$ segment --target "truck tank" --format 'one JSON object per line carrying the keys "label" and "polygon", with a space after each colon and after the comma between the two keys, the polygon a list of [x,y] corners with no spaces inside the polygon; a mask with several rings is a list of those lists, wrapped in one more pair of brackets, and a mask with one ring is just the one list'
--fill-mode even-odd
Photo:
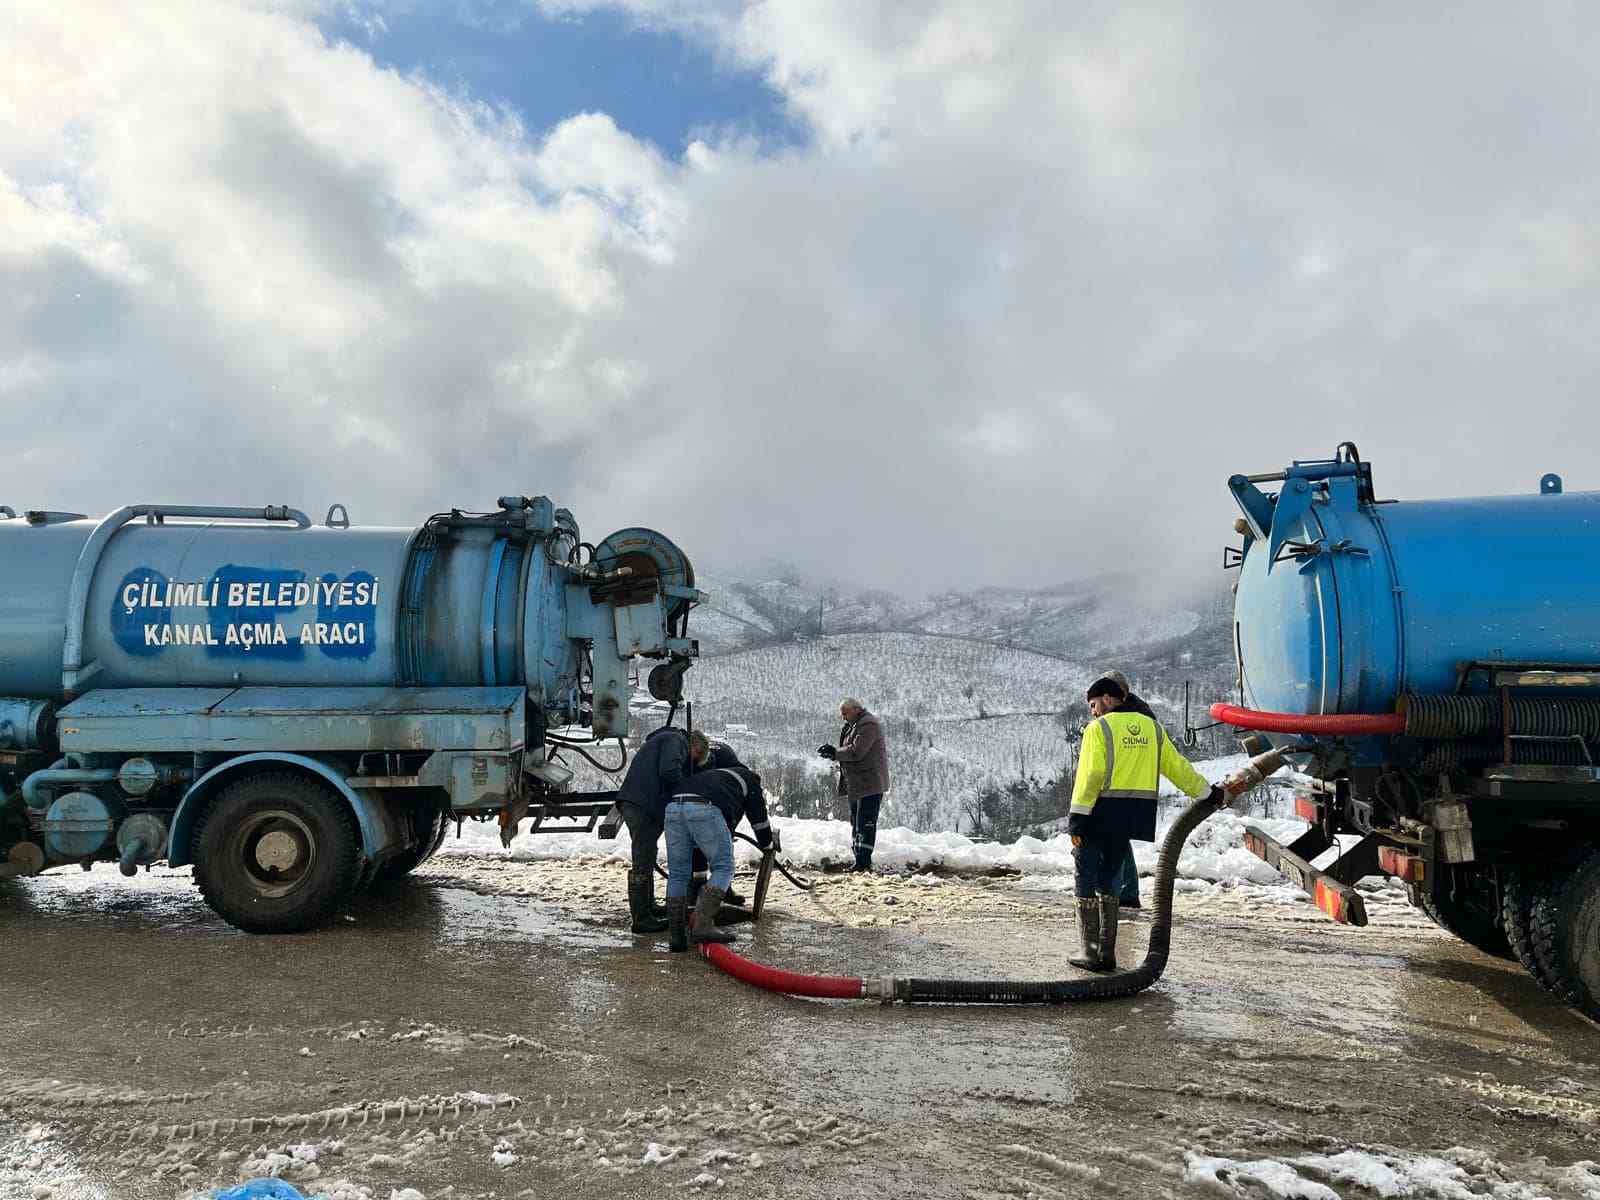
{"label": "truck tank", "polygon": [[[525,686],[549,724],[577,724],[583,714],[580,675],[588,630],[570,629],[566,588],[576,585],[636,591],[637,605],[615,594],[620,651],[665,657],[690,645],[668,636],[687,613],[694,572],[686,556],[666,538],[647,530],[624,530],[594,547],[584,547],[572,516],[544,498],[507,497],[494,513],[442,513],[418,528],[351,528],[345,520],[317,527],[296,510],[134,506],[100,519],[40,512],[1,520],[0,697],[58,704],[95,689],[204,686]],[[604,637],[591,651],[596,672],[595,735],[626,731],[627,694],[619,695],[618,642]],[[25,740],[40,711],[12,704],[12,740]]]}
{"label": "truck tank", "polygon": [[[1229,484],[1243,511],[1247,543],[1236,593],[1237,643],[1246,703],[1260,710],[1309,714],[1391,712],[1405,693],[1453,693],[1462,664],[1474,662],[1588,662],[1600,657],[1600,492],[1563,493],[1558,477],[1546,475],[1538,495],[1420,501],[1380,501],[1373,494],[1369,463],[1296,464],[1270,477],[1235,476]],[[1270,478],[1283,483],[1274,501],[1254,487]]]}
{"label": "truck tank", "polygon": [[1229,479],[1245,544],[1225,553],[1225,565],[1239,568],[1234,616],[1241,705],[1213,704],[1215,718],[1272,739],[1298,765],[1296,812],[1310,827],[1287,846],[1252,828],[1246,846],[1312,894],[1321,909],[1342,923],[1365,924],[1364,900],[1354,886],[1364,876],[1385,873],[1404,881],[1414,903],[1445,928],[1488,953],[1516,958],[1542,986],[1600,1020],[1600,703],[1600,492],[1567,493],[1556,474],[1542,477],[1535,495],[1417,501],[1379,499],[1370,465],[1346,442],[1331,459],[1296,461],[1283,470]]}
{"label": "truck tank", "polygon": [[634,680],[650,659],[649,689],[677,715],[682,678],[698,651],[686,628],[697,593],[690,561],[671,541],[649,529],[625,528],[590,546],[570,514],[544,497],[505,496],[488,512],[440,512],[415,528],[354,528],[337,504],[320,527],[290,507],[128,506],[105,517],[0,508],[0,880],[31,876],[55,867],[113,862],[127,875],[158,861],[194,867],[194,882],[214,910],[238,927],[260,933],[312,929],[373,881],[405,875],[437,850],[453,821],[496,820],[507,845],[526,817],[536,831],[591,829],[615,805],[615,791],[576,792],[567,752],[607,769],[584,749],[627,734]]}

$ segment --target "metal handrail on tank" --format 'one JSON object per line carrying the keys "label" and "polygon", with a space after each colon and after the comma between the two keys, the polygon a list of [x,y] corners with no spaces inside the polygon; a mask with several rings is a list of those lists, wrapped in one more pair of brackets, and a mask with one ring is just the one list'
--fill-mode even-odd
{"label": "metal handrail on tank", "polygon": [[69,697],[78,694],[79,685],[97,669],[95,664],[85,665],[82,658],[89,594],[105,547],[122,527],[141,516],[156,524],[169,517],[183,519],[212,519],[278,522],[292,522],[302,529],[309,529],[312,523],[304,512],[284,506],[240,507],[144,504],[123,506],[102,519],[84,544],[75,567],[69,594],[63,655],[62,690]]}

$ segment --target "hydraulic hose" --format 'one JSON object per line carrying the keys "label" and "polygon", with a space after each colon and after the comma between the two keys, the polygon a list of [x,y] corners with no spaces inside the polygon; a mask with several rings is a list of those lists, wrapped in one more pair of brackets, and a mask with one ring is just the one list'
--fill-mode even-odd
{"label": "hydraulic hose", "polygon": [[1046,981],[928,979],[883,977],[872,982],[863,977],[802,975],[753,962],[720,944],[701,944],[701,955],[736,978],[768,990],[810,997],[878,1000],[882,1002],[966,1004],[1050,1004],[1129,997],[1151,987],[1162,975],[1169,959],[1174,887],[1182,848],[1196,828],[1235,797],[1284,764],[1282,753],[1274,751],[1253,758],[1249,766],[1189,805],[1180,814],[1163,839],[1155,874],[1153,922],[1144,960],[1129,970],[1091,977]]}
{"label": "hydraulic hose", "polygon": [[1214,703],[1209,710],[1217,721],[1238,727],[1267,732],[1337,736],[1372,736],[1399,735],[1405,733],[1406,719],[1404,713],[1374,714],[1302,714],[1265,712],[1223,703]]}
{"label": "hydraulic hose", "polygon": [[[811,881],[795,875],[784,861],[775,859],[772,864],[796,890],[807,892],[813,890],[814,885]],[[742,833],[735,831],[732,836],[757,848],[763,849],[754,839]],[[655,869],[657,875],[664,879],[669,877],[667,870],[658,864]]]}

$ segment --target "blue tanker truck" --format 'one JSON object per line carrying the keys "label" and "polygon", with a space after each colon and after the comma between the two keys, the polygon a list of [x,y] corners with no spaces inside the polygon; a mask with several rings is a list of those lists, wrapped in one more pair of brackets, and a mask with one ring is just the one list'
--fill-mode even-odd
{"label": "blue tanker truck", "polygon": [[[1251,850],[1314,896],[1319,908],[1342,923],[1367,923],[1357,880],[1381,872],[1405,881],[1413,901],[1440,925],[1486,952],[1518,960],[1539,983],[1594,1018],[1600,1018],[1600,493],[1566,493],[1558,476],[1546,475],[1533,495],[1415,502],[1379,498],[1370,465],[1346,442],[1331,460],[1296,462],[1281,471],[1229,479],[1244,544],[1225,553],[1225,566],[1236,568],[1235,637],[1240,703],[1213,705],[1213,716],[1293,753],[1297,812],[1311,827],[1289,846],[1253,830],[1246,839]],[[1338,847],[1337,858],[1319,869],[1312,861]]]}
{"label": "blue tanker truck", "polygon": [[612,806],[613,793],[571,791],[574,773],[556,760],[562,748],[626,735],[634,677],[647,661],[651,693],[676,705],[697,644],[686,634],[689,611],[701,598],[688,557],[651,529],[627,528],[589,545],[571,515],[544,497],[504,496],[491,512],[447,511],[414,528],[354,528],[337,504],[319,527],[296,509],[131,505],[102,518],[0,507],[0,878],[26,876],[57,866],[115,861],[128,876],[149,863],[190,864],[204,898],[227,922],[256,933],[313,928],[374,879],[404,875],[437,850],[451,821],[497,819],[507,843],[527,816],[535,829],[590,828]]}

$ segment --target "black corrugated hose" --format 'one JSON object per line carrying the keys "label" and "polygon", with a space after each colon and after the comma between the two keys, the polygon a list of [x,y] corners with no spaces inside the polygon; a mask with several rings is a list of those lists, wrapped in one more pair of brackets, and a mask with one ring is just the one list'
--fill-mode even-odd
{"label": "black corrugated hose", "polygon": [[1161,977],[1169,958],[1173,895],[1179,857],[1188,837],[1205,820],[1227,804],[1229,797],[1218,787],[1185,808],[1163,838],[1154,880],[1154,914],[1144,961],[1132,969],[1095,977],[1048,981],[896,979],[894,999],[905,1003],[1049,1004],[1090,1000],[1114,999],[1130,996],[1147,989]]}

